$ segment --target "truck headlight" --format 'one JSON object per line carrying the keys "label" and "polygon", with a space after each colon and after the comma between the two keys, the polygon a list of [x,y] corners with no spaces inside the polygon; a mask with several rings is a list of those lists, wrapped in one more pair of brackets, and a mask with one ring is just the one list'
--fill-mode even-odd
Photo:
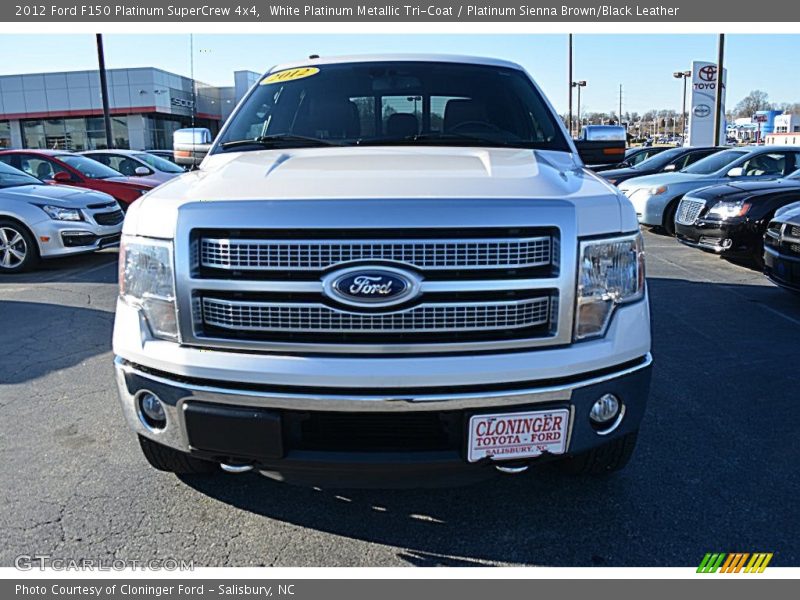
{"label": "truck headlight", "polygon": [[605,239],[584,241],[580,242],[580,257],[577,286],[577,299],[574,338],[578,340],[604,335],[614,311],[618,305],[634,301],[644,297],[645,275],[643,240],[641,234],[637,234]]}
{"label": "truck headlight", "polygon": [[708,211],[708,216],[713,216],[723,220],[731,218],[740,217],[746,215],[752,205],[750,203],[743,200],[737,201],[718,201]]}
{"label": "truck headlight", "polygon": [[175,290],[171,242],[157,239],[134,236],[123,236],[120,245],[119,270],[120,298],[129,305],[138,309],[142,312],[153,335],[158,338],[174,341],[178,339],[175,299]]}
{"label": "truck headlight", "polygon": [[71,208],[58,207],[58,206],[45,205],[40,207],[52,220],[67,221],[82,221],[83,217],[81,211],[77,209]]}

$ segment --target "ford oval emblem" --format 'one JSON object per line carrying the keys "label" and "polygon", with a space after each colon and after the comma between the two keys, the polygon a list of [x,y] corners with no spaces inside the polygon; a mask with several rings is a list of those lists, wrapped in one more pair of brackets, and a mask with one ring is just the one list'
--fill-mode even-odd
{"label": "ford oval emblem", "polygon": [[326,295],[339,302],[353,306],[371,306],[375,307],[396,305],[415,298],[420,292],[420,278],[411,272],[391,267],[376,267],[372,268],[359,266],[339,270],[330,274],[323,279],[323,288]]}

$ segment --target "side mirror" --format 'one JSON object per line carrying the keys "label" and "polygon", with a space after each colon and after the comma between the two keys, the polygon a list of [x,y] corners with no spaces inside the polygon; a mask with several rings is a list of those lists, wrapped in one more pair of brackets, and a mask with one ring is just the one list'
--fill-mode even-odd
{"label": "side mirror", "polygon": [[70,174],[64,171],[60,171],[55,173],[53,177],[53,181],[60,183],[69,183],[73,180]]}
{"label": "side mirror", "polygon": [[671,172],[676,170],[677,168],[678,167],[674,164],[669,164],[665,166],[663,170],[665,172]]}
{"label": "side mirror", "polygon": [[734,167],[729,170],[726,175],[728,177],[742,177],[744,174],[744,169],[741,167]]}
{"label": "side mirror", "polygon": [[151,170],[146,167],[142,166],[140,166],[135,168],[134,173],[137,176],[146,176],[151,174]]}

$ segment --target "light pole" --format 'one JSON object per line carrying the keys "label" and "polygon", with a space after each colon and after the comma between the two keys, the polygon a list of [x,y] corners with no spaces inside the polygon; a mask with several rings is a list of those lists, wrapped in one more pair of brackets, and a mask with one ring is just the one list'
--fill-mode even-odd
{"label": "light pole", "polygon": [[96,34],[96,41],[98,60],[100,84],[101,88],[101,95],[106,143],[107,149],[111,150],[114,148],[110,114],[107,78],[102,34]]}
{"label": "light pole", "polygon": [[568,38],[568,130],[571,137],[573,134],[572,89],[573,63],[573,35],[569,33]]}
{"label": "light pole", "polygon": [[[579,126],[582,121],[581,116],[581,88],[587,86],[587,81],[583,80],[571,82],[571,87],[577,88],[577,114]],[[579,128],[578,135],[580,135],[580,125]]]}
{"label": "light pole", "polygon": [[674,78],[683,80],[682,112],[682,131],[681,136],[685,143],[686,127],[686,118],[687,120],[686,110],[687,79],[692,77],[691,71],[677,71],[672,74]]}
{"label": "light pole", "polygon": [[722,105],[724,78],[724,60],[725,34],[719,34],[718,41],[718,55],[716,76],[715,101],[714,130],[714,145],[719,145],[723,132],[723,122]]}

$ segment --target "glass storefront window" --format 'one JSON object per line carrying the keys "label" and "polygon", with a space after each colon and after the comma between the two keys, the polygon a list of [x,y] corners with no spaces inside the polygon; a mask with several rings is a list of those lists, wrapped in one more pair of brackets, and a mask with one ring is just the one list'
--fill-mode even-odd
{"label": "glass storefront window", "polygon": [[22,122],[23,147],[33,149],[46,149],[46,142],[43,122],[40,120],[28,120]]}
{"label": "glass storefront window", "polygon": [[11,134],[10,125],[9,121],[5,120],[0,120],[0,148],[11,148]]}
{"label": "glass storefront window", "polygon": [[[22,121],[23,145],[28,148],[81,151],[92,149],[103,149],[107,148],[103,118],[89,117],[85,118],[34,120]],[[116,148],[129,148],[129,142],[127,116],[116,116],[111,118],[112,124],[112,134]]]}

